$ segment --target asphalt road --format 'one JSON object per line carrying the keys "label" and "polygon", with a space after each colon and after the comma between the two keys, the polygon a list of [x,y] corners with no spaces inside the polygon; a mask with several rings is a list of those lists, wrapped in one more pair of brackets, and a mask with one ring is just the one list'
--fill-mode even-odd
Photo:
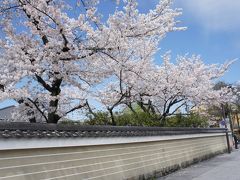
{"label": "asphalt road", "polygon": [[220,155],[209,160],[204,161],[186,168],[164,177],[157,179],[160,180],[240,180],[240,149],[236,150],[234,148],[234,151],[230,154],[226,154]]}

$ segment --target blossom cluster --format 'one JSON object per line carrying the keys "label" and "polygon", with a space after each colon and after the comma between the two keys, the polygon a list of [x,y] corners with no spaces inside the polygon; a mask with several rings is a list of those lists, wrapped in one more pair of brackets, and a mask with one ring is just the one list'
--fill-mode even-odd
{"label": "blossom cluster", "polygon": [[77,5],[82,9],[78,10],[76,18],[71,15],[74,8],[70,1],[56,0],[1,0],[0,5],[0,24],[1,28],[0,45],[0,74],[1,100],[8,99],[14,99],[19,105],[18,112],[13,116],[17,119],[34,122],[43,121],[50,123],[57,123],[59,119],[76,110],[84,108],[89,109],[88,99],[93,98],[103,104],[112,112],[114,108],[123,105],[131,108],[133,103],[138,103],[144,108],[148,105],[148,110],[168,115],[172,106],[176,104],[198,104],[212,100],[223,99],[220,92],[212,91],[213,80],[223,75],[229,64],[219,67],[215,65],[205,65],[198,56],[186,57],[188,56],[179,57],[176,64],[171,64],[169,55],[163,56],[163,65],[155,65],[154,56],[159,49],[160,42],[168,32],[182,30],[186,28],[178,27],[175,18],[181,14],[180,10],[171,8],[172,0],[161,0],[154,9],[144,14],[139,12],[137,8],[137,0],[123,0],[124,8],[115,10],[106,21],[101,20],[102,15],[98,11],[99,0],[77,1]]}

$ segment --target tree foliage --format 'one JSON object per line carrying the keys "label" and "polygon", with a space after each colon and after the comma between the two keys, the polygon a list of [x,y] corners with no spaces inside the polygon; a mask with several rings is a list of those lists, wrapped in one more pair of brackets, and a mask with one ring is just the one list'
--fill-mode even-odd
{"label": "tree foliage", "polygon": [[[148,119],[145,115],[153,115],[161,124],[166,118],[185,106],[194,106],[213,101],[229,100],[228,96],[229,92],[225,90],[213,90],[213,81],[224,74],[231,62],[220,66],[204,64],[200,56],[178,56],[176,65],[171,62],[169,53],[162,57],[163,63],[157,66],[154,62],[154,56],[159,49],[160,42],[168,32],[186,29],[178,26],[175,18],[181,14],[180,10],[171,8],[172,0],[161,0],[155,8],[147,13],[140,13],[137,7],[137,0],[123,0],[124,5],[122,9],[117,9],[104,21],[98,9],[98,5],[102,1],[92,0],[83,0],[76,2],[80,6],[76,16],[72,16],[73,6],[72,1],[56,0],[1,0],[0,5],[0,24],[1,28],[0,45],[0,80],[1,100],[14,99],[18,105],[18,111],[14,114],[14,118],[21,121],[56,123],[62,118],[71,113],[80,109],[85,110],[95,119],[100,119],[110,115],[112,125],[117,125],[114,114],[116,110],[128,107],[131,111],[133,116],[138,117],[132,104],[138,104],[142,111],[142,117]],[[107,110],[108,114],[94,112],[94,103],[89,103],[92,99],[101,103]]]}

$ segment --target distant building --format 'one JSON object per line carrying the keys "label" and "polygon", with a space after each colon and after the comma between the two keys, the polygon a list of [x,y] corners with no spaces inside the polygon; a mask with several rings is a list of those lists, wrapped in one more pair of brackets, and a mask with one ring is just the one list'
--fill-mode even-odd
{"label": "distant building", "polygon": [[14,111],[16,107],[14,106],[10,106],[0,109],[0,120],[11,120],[12,118],[12,114]]}

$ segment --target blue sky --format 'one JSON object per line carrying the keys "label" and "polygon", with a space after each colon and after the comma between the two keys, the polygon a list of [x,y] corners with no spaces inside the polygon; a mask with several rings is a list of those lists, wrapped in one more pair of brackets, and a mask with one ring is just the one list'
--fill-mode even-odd
{"label": "blue sky", "polygon": [[[181,22],[178,26],[185,26],[188,28],[186,31],[174,32],[168,34],[162,41],[160,45],[160,50],[156,57],[157,63],[161,63],[160,55],[164,53],[170,49],[174,58],[177,55],[185,55],[186,53],[193,54],[200,54],[205,63],[211,64],[214,63],[223,63],[227,60],[231,60],[239,57],[239,60],[234,63],[226,74],[222,79],[223,80],[230,83],[234,83],[240,81],[240,10],[240,0],[175,0],[173,7],[182,8],[183,15],[178,18]],[[115,3],[111,0],[101,0],[104,2],[100,6],[101,12],[104,12],[104,16],[108,17],[109,12],[114,12],[115,8]],[[139,6],[140,12],[146,12],[154,7],[159,0],[139,0]],[[0,108],[10,105],[14,102],[6,101],[0,104]]]}
{"label": "blue sky", "polygon": [[[236,58],[240,58],[240,20],[239,16],[240,2],[239,0],[176,0],[175,6],[182,9],[183,15],[178,19],[181,21],[180,25],[188,27],[187,31],[181,32],[177,32],[171,33],[163,40],[161,45],[162,51],[171,50],[173,54],[183,54],[187,53],[194,54],[200,54],[203,59],[205,63],[223,63],[227,60],[235,59]],[[232,83],[236,82],[240,80],[240,62],[238,59],[231,67],[222,80]]]}
{"label": "blue sky", "polygon": [[[194,54],[201,55],[204,62],[208,64],[221,64],[228,60],[239,59],[230,68],[221,80],[231,83],[235,83],[240,81],[240,10],[240,0],[175,0],[173,4],[173,8],[181,8],[183,14],[177,19],[182,22],[178,25],[181,26],[187,27],[187,31],[173,32],[169,33],[162,41],[160,45],[161,50],[157,53],[156,58],[157,63],[161,63],[161,59],[160,56],[171,49],[173,59],[176,55]],[[146,12],[155,7],[159,0],[139,0],[139,8],[140,12]],[[104,2],[100,7],[101,12],[105,12],[104,15],[108,16],[107,12],[113,12],[114,10],[115,3],[105,0],[101,0]]]}

